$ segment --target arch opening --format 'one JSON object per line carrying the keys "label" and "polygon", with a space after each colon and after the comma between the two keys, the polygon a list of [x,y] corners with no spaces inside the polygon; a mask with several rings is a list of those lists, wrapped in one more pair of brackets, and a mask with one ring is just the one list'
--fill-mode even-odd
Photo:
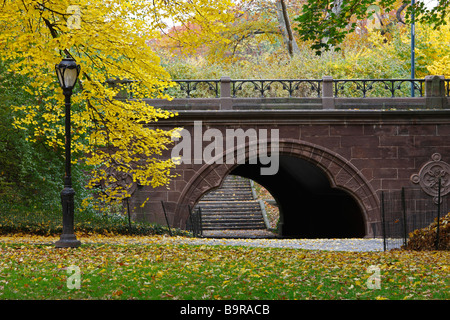
{"label": "arch opening", "polygon": [[[231,174],[249,178],[263,186],[271,193],[279,205],[281,218],[279,234],[284,237],[307,238],[336,238],[371,237],[379,233],[377,226],[380,220],[379,201],[377,194],[365,176],[349,161],[337,153],[317,145],[302,141],[298,141],[291,139],[282,139],[279,143],[279,170],[273,175],[261,175],[262,167],[267,167],[267,161],[252,162],[246,152],[246,163],[230,165],[222,162],[214,162],[210,164],[206,164],[199,168],[180,194],[173,221],[175,225],[179,225],[182,229],[188,217],[187,213],[180,209],[183,205],[193,207],[205,193],[220,186],[227,175]],[[225,153],[219,157],[225,158]]]}
{"label": "arch opening", "polygon": [[240,164],[229,173],[251,179],[267,189],[272,195],[278,204],[280,212],[280,217],[278,233],[281,237],[302,238],[360,238],[366,236],[364,216],[363,211],[354,198],[346,191],[333,187],[324,171],[314,164],[304,159],[289,155],[280,155],[278,172],[274,175],[260,175],[260,164]]}

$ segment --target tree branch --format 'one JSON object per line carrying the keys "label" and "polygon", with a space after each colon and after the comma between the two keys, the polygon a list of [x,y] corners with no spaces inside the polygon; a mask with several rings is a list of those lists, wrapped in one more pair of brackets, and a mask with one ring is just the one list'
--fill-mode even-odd
{"label": "tree branch", "polygon": [[403,24],[405,24],[405,23],[402,18],[401,15],[402,11],[410,4],[407,3],[403,3],[398,9],[396,13],[396,17],[399,22]]}

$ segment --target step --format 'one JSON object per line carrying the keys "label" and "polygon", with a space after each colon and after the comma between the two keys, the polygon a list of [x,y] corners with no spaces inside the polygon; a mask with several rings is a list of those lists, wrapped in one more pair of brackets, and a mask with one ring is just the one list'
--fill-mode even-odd
{"label": "step", "polygon": [[227,218],[236,217],[246,217],[244,218],[251,217],[262,217],[262,215],[260,211],[252,210],[254,211],[249,211],[245,212],[241,211],[242,212],[236,211],[232,212],[230,211],[226,212],[220,211],[211,212],[213,211],[202,211],[202,218],[212,217],[216,218],[217,216],[220,217],[229,217]]}
{"label": "step", "polygon": [[202,213],[202,221],[207,221],[228,220],[243,220],[241,221],[247,220],[245,221],[252,220],[261,220],[262,216],[261,213],[256,213],[252,214],[248,213],[249,214],[217,214],[203,215]]}
{"label": "step", "polygon": [[210,225],[204,224],[202,229],[205,230],[227,230],[232,229],[236,230],[251,229],[266,229],[266,228],[265,224],[218,224]]}
{"label": "step", "polygon": [[205,209],[216,209],[230,210],[239,208],[244,209],[248,209],[255,208],[260,210],[259,203],[260,202],[254,201],[255,202],[243,201],[235,201],[231,202],[227,201],[222,202],[218,201],[220,202],[208,203],[199,202],[199,206],[202,208],[202,212]]}
{"label": "step", "polygon": [[206,196],[201,200],[201,203],[205,203],[211,201],[220,201],[218,200],[227,201],[236,201],[234,200],[249,201],[254,199],[250,196],[241,194],[233,194],[231,195],[226,195]]}
{"label": "step", "polygon": [[261,212],[256,210],[248,211],[203,211],[202,209],[202,217],[217,216],[226,217],[230,217],[234,216],[239,217],[251,217],[262,216]]}
{"label": "step", "polygon": [[202,226],[205,228],[212,227],[223,227],[221,228],[235,227],[252,226],[256,228],[257,227],[265,227],[265,224],[259,221],[226,221],[220,222],[202,222]]}
{"label": "step", "polygon": [[240,177],[234,176],[230,176],[226,178],[221,187],[212,191],[203,197],[196,207],[200,207],[202,211],[202,226],[204,230],[243,229],[265,229],[266,227],[259,202],[254,199],[252,187],[250,180]]}

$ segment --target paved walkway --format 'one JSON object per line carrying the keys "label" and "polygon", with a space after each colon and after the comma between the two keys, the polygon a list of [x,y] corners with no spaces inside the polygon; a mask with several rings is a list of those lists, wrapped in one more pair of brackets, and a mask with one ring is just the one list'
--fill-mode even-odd
{"label": "paved walkway", "polygon": [[203,236],[209,238],[245,238],[256,239],[261,238],[259,239],[272,238],[279,238],[276,234],[268,230],[264,229],[253,229],[249,230],[203,230]]}
{"label": "paved walkway", "polygon": [[346,251],[383,251],[383,239],[365,238],[361,239],[281,239],[275,234],[267,230],[259,229],[261,230],[231,230],[209,231],[203,231],[204,238],[190,240],[189,243],[194,244],[223,245],[241,245],[259,247],[294,248],[313,250]]}
{"label": "paved walkway", "polygon": [[210,238],[198,238],[196,239],[190,239],[186,241],[182,240],[178,241],[178,243],[183,242],[187,244],[198,245],[217,245],[240,246],[262,247],[281,248],[290,248],[314,250],[343,251],[353,251],[357,252],[368,251],[383,251],[383,239],[244,239]]}
{"label": "paved walkway", "polygon": [[[260,232],[253,231],[252,238],[230,238],[230,232],[222,232],[226,237],[219,237],[220,233],[216,233],[217,238],[196,238],[160,236],[127,236],[113,237],[100,235],[78,238],[85,244],[91,243],[128,244],[138,244],[142,245],[161,244],[177,244],[200,245],[216,245],[239,246],[282,248],[286,248],[316,250],[341,251],[352,251],[356,252],[369,251],[383,251],[383,239],[359,239],[355,238],[349,239],[285,239],[261,237],[268,234]],[[30,243],[51,245],[60,237],[54,236],[47,237],[43,236],[0,236],[0,242],[9,243]],[[235,237],[238,233],[233,234]]]}

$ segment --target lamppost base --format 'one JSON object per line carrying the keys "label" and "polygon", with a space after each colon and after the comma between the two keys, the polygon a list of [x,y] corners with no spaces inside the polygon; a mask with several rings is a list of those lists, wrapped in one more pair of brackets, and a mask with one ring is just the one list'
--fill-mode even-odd
{"label": "lamppost base", "polygon": [[82,244],[81,243],[78,239],[77,241],[76,235],[72,234],[62,234],[57,242],[55,242],[55,247],[58,248],[75,248],[80,246]]}

